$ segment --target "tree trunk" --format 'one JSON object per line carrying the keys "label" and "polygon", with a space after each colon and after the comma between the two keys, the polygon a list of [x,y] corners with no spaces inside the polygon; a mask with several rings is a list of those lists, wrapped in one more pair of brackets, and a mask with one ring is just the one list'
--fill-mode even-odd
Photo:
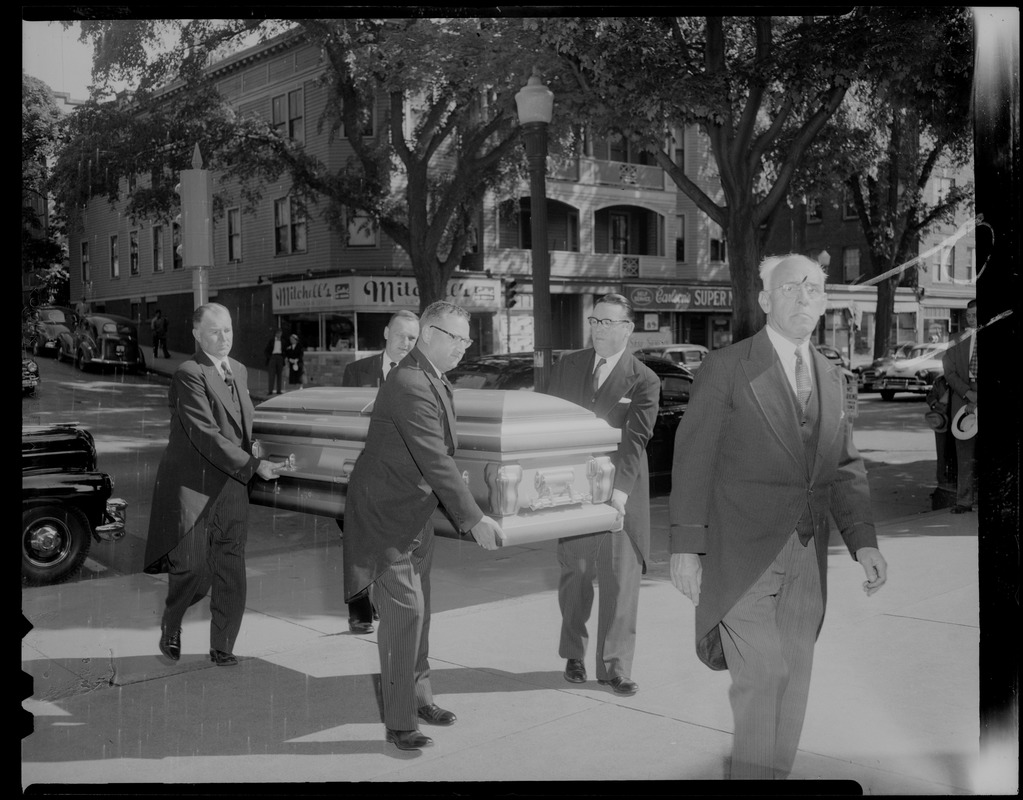
{"label": "tree trunk", "polygon": [[729,214],[728,237],[728,256],[732,287],[732,341],[736,342],[755,334],[764,325],[764,315],[758,301],[761,286],[758,271],[761,256],[757,233],[750,213],[741,208],[737,208]]}
{"label": "tree trunk", "polygon": [[[874,359],[882,357],[895,342],[890,341],[894,308],[894,302],[895,290],[898,284],[899,275],[880,281],[877,285],[877,295],[875,319],[875,332],[873,353]],[[878,275],[885,270],[877,268]]]}

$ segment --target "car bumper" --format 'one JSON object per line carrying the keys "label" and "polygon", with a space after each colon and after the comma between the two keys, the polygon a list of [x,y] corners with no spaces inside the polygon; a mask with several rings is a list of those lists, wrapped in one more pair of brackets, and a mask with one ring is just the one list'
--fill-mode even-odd
{"label": "car bumper", "polygon": [[885,377],[875,386],[883,391],[900,391],[918,393],[924,394],[928,392],[932,384],[927,383],[917,378],[899,378]]}
{"label": "car bumper", "polygon": [[123,498],[109,498],[106,503],[103,523],[95,528],[95,534],[100,540],[109,541],[115,541],[124,537],[126,533],[125,523],[127,503]]}

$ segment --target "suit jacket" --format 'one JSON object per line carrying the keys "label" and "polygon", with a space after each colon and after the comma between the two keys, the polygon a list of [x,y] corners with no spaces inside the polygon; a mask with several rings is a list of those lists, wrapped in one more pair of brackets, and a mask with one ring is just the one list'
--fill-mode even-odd
{"label": "suit jacket", "polygon": [[176,370],[169,392],[171,414],[168,444],[158,468],[154,490],[144,564],[149,567],[171,550],[178,541],[204,522],[220,501],[227,499],[247,504],[248,486],[260,462],[251,453],[253,407],[248,393],[246,368],[239,362],[229,359],[240,407],[236,408],[229,388],[208,356],[201,350]]}
{"label": "suit jacket", "polygon": [[622,431],[622,438],[611,460],[615,467],[614,486],[627,494],[625,529],[636,545],[645,563],[649,556],[650,526],[649,485],[649,470],[645,448],[653,432],[658,413],[660,381],[652,371],[629,353],[624,353],[594,396],[592,389],[592,375],[596,362],[596,353],[592,347],[562,355],[554,365],[547,393],[592,410],[596,416]]}
{"label": "suit jacket", "polygon": [[343,543],[346,602],[376,579],[388,566],[410,548],[416,536],[422,531],[440,502],[460,532],[474,527],[484,515],[462,478],[453,456],[457,445],[454,408],[447,384],[435,375],[434,369],[419,349],[415,348],[394,368],[377,393],[364,448],[353,469],[347,489]]}
{"label": "suit jacket", "polygon": [[384,352],[378,354],[353,361],[346,365],[343,373],[342,382],[342,387],[379,387],[383,382],[383,362]]}
{"label": "suit jacket", "polygon": [[826,570],[831,512],[851,554],[863,546],[877,546],[864,464],[852,441],[852,429],[844,418],[844,378],[840,369],[811,348],[820,409],[818,442],[814,462],[809,464],[799,429],[795,394],[765,329],[755,335],[723,349],[710,352],[698,371],[686,412],[677,430],[670,502],[670,552],[702,555],[702,585],[696,613],[697,653],[713,668],[710,653],[716,648],[717,624],[776,557],[809,506],[816,543],[822,595],[826,602]]}
{"label": "suit jacket", "polygon": [[946,349],[942,356],[943,372],[950,389],[950,421],[962,406],[967,405],[966,392],[972,390],[969,374],[970,351],[972,337],[965,334],[962,338]]}

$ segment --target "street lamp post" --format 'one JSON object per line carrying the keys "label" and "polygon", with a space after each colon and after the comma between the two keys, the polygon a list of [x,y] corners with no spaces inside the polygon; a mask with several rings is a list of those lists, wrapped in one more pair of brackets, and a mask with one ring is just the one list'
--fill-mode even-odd
{"label": "street lamp post", "polygon": [[547,218],[545,181],[547,149],[547,130],[553,113],[553,94],[543,83],[535,67],[529,81],[516,95],[518,117],[522,129],[530,177],[530,188],[534,341],[534,387],[536,391],[545,391],[548,385],[552,366],[550,285],[549,281],[550,269],[547,242]]}

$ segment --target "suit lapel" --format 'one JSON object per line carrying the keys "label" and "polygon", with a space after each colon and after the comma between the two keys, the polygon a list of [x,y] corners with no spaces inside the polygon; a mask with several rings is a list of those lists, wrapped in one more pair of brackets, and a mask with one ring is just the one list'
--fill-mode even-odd
{"label": "suit lapel", "polygon": [[453,449],[457,449],[458,443],[455,413],[453,407],[453,397],[451,391],[450,384],[436,376],[434,369],[426,357],[421,355],[419,351],[413,349],[412,353],[445,410],[448,424],[448,435]]}
{"label": "suit lapel", "polygon": [[790,396],[792,392],[788,379],[765,329],[761,329],[752,339],[749,359],[740,362],[749,382],[755,398],[771,429],[791,456],[799,463],[805,466],[806,460]]}
{"label": "suit lapel", "polygon": [[[239,431],[244,431],[244,422],[240,409],[236,407],[230,390],[217,367],[201,349],[195,358],[201,366],[208,383],[212,388],[214,393],[220,400],[230,418],[238,425]],[[240,387],[236,385],[236,390],[241,391]],[[232,366],[233,372],[236,367]],[[239,401],[239,406],[243,405]]]}
{"label": "suit lapel", "polygon": [[818,442],[811,474],[815,479],[819,469],[823,463],[822,455],[831,447],[844,421],[845,412],[844,387],[844,378],[838,366],[829,361],[817,351],[811,347],[816,377],[816,387],[819,393],[819,417]]}
{"label": "suit lapel", "polygon": [[597,393],[593,411],[599,418],[605,418],[618,403],[621,398],[627,394],[633,380],[634,372],[631,358],[628,353],[623,353],[599,389]]}

